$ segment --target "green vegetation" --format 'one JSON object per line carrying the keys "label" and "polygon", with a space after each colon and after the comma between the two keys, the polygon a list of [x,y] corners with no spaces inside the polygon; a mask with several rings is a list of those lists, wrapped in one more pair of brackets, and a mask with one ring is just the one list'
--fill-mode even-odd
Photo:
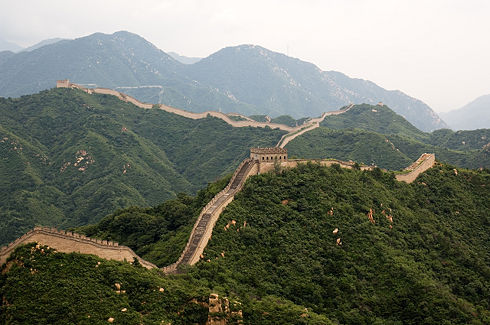
{"label": "green vegetation", "polygon": [[194,224],[203,207],[219,192],[228,184],[230,177],[225,177],[202,190],[194,197],[184,194],[179,194],[176,199],[169,200],[153,208],[145,208],[135,207],[119,210],[112,214],[107,216],[95,225],[82,226],[74,231],[93,237],[111,240],[130,247],[141,257],[161,267],[169,265],[177,261],[187,242]]}
{"label": "green vegetation", "polygon": [[[187,320],[203,325],[206,315],[203,306],[194,302],[204,302],[210,291],[240,301],[245,324],[382,324],[487,324],[490,320],[490,245],[488,189],[490,185],[490,171],[454,170],[454,166],[438,165],[424,173],[412,184],[396,182],[393,173],[342,169],[337,164],[329,168],[307,163],[294,169],[252,177],[219,218],[203,260],[184,274],[159,278],[155,272],[121,263],[105,261],[77,254],[53,254],[48,250],[43,253],[28,246],[18,249],[0,277],[3,318],[20,324],[26,319],[41,319],[40,323],[68,322],[83,323],[89,313],[96,321],[115,316],[117,321],[131,323],[135,318],[148,324],[163,320],[178,324]],[[196,199],[179,197],[153,209],[126,209],[106,218],[92,228],[100,236],[111,238],[126,236],[128,245],[143,251],[147,247],[163,261],[174,253],[154,248],[163,243],[156,238],[173,232],[176,237],[193,222],[192,211],[227,182],[223,180],[201,191]],[[114,294],[116,282],[128,289],[125,295]],[[138,240],[146,234],[151,237],[140,240],[157,243],[146,246]],[[128,315],[119,311],[128,307]],[[158,287],[166,288],[161,296]],[[78,299],[81,303],[73,307]]]}
{"label": "green vegetation", "polygon": [[248,117],[258,122],[265,122],[269,121],[267,119],[267,115],[251,115]]}
{"label": "green vegetation", "polygon": [[[176,324],[204,323],[208,315],[208,309],[199,304],[207,301],[210,291],[189,278],[182,278],[169,279],[161,276],[155,271],[151,272],[143,268],[120,262],[103,260],[90,255],[56,253],[51,249],[44,247],[37,248],[32,244],[17,249],[8,264],[3,266],[0,284],[3,301],[0,314],[0,322],[4,324],[99,324],[106,323],[111,316],[116,324],[166,324],[170,322]],[[119,294],[116,284],[120,284]]]}
{"label": "green vegetation", "polygon": [[[22,323],[26,319],[41,319],[40,323],[70,322],[83,323],[89,313],[96,321],[115,316],[117,321],[131,323],[135,318],[148,324],[163,320],[178,324],[188,322],[203,324],[207,315],[202,305],[196,304],[205,301],[211,291],[240,302],[245,324],[463,324],[487,324],[490,320],[490,229],[489,170],[471,171],[440,164],[424,173],[412,184],[396,182],[393,173],[342,169],[337,164],[329,168],[307,163],[296,168],[252,177],[219,218],[203,260],[184,274],[159,278],[156,273],[122,263],[102,261],[93,257],[76,254],[54,254],[25,247],[19,248],[0,277],[0,289],[3,299],[1,316],[13,323]],[[83,228],[105,238],[126,237],[129,245],[142,251],[149,247],[148,255],[163,261],[174,253],[156,247],[164,243],[157,237],[177,236],[193,223],[192,210],[227,183],[223,180],[200,192],[196,198],[179,197],[153,209],[124,209],[102,220],[97,226]],[[114,294],[116,282],[128,289],[125,295]],[[158,286],[165,288],[164,295],[159,295]],[[124,315],[119,311],[125,307],[130,313]],[[71,301],[83,301],[74,308]]]}
{"label": "green vegetation", "polygon": [[[45,246],[36,247],[34,243],[17,249],[6,264],[2,265],[0,277],[0,293],[2,297],[0,312],[0,324],[107,324],[110,317],[115,324],[197,324],[204,325],[208,319],[208,297],[211,292],[218,293],[220,297],[225,298],[220,292],[210,290],[204,283],[186,275],[164,277],[155,270],[147,270],[139,266],[120,262],[103,260],[91,255],[57,253],[52,249]],[[333,324],[323,316],[309,311],[305,317],[305,308],[279,297],[270,297],[241,304],[240,298],[235,295],[230,297],[230,308],[232,312],[242,310],[248,320],[245,324],[314,324],[318,325]],[[219,315],[228,320],[228,324],[236,324],[239,317],[231,315]]]}
{"label": "green vegetation", "polygon": [[440,129],[432,132],[428,141],[430,144],[442,146],[451,149],[465,151],[473,149],[479,150],[486,146],[490,143],[490,129],[481,129],[469,131],[458,131],[454,132],[448,129]]}
{"label": "green vegetation", "polygon": [[144,110],[109,95],[89,95],[79,90],[65,89],[54,89],[16,99],[0,97],[0,235],[0,244],[9,242],[27,231],[36,224],[66,228],[94,223],[112,211],[134,205],[143,206],[153,206],[174,197],[180,192],[194,193],[208,183],[232,172],[247,155],[249,147],[274,145],[285,132],[266,128],[234,128],[219,119],[210,117],[200,120],[189,119],[157,109]]}
{"label": "green vegetation", "polygon": [[[347,170],[336,167],[327,168],[309,164],[277,174],[265,174],[250,179],[219,219],[203,261],[189,271],[192,276],[208,282],[210,286],[226,292],[238,293],[244,301],[272,295],[290,300],[340,323],[353,324],[383,323],[392,324],[459,324],[463,323],[484,324],[490,321],[489,305],[490,247],[489,229],[490,203],[489,197],[490,175],[488,170],[480,172],[461,170],[456,174],[451,166],[438,166],[423,174],[412,184],[396,182],[390,173]],[[236,226],[223,229],[232,220],[236,220]],[[367,218],[371,208],[373,212],[373,223]],[[335,244],[338,237],[342,245]],[[338,227],[338,234],[332,233]]]}
{"label": "green vegetation", "polygon": [[297,120],[288,115],[282,115],[271,119],[271,122],[274,123],[287,125],[293,127],[295,127],[303,124],[308,118],[302,118]]}
{"label": "green vegetation", "polygon": [[289,155],[304,158],[334,158],[347,161],[351,160],[369,165],[374,164],[380,167],[395,170],[401,169],[411,164],[414,159],[397,150],[393,146],[384,135],[373,132],[361,130],[334,130],[321,127],[307,132],[288,143],[286,147],[288,150]]}
{"label": "green vegetation", "polygon": [[229,118],[234,121],[246,121],[247,119],[243,117],[236,115],[228,115]]}
{"label": "green vegetation", "polygon": [[[293,118],[289,115],[283,115],[270,119],[271,123],[283,124],[288,126],[295,127],[303,124],[309,118],[303,117],[305,118],[295,119]],[[250,118],[258,122],[268,122],[267,115],[251,115]]]}
{"label": "green vegetation", "polygon": [[307,158],[327,158],[331,157],[346,160],[352,160],[369,164],[375,164],[380,167],[392,170],[402,169],[425,152],[435,153],[438,160],[466,168],[490,167],[490,148],[488,144],[490,137],[490,129],[454,132],[446,129],[427,133],[418,130],[403,118],[395,113],[385,106],[373,106],[364,104],[355,106],[345,113],[333,116],[329,116],[321,123],[321,127],[301,135],[292,141],[286,146],[291,156]]}
{"label": "green vegetation", "polygon": [[351,129],[355,128],[372,131],[383,134],[399,134],[416,139],[424,137],[425,133],[421,131],[411,124],[404,118],[396,113],[386,106],[376,106],[366,104],[356,105],[346,112],[342,114],[330,116],[327,116],[320,125],[332,129],[340,130],[343,129]]}

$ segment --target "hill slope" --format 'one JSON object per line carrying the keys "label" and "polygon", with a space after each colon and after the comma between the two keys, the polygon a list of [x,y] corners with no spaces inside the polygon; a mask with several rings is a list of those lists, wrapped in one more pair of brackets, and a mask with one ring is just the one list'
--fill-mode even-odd
{"label": "hill slope", "polygon": [[80,84],[96,84],[100,87],[117,88],[141,100],[154,103],[159,103],[200,112],[208,110],[221,110],[225,112],[237,112],[248,115],[256,114],[279,115],[290,115],[294,118],[319,115],[325,111],[332,110],[350,103],[375,103],[383,101],[422,130],[432,130],[446,126],[427,105],[398,91],[388,91],[369,81],[350,78],[340,72],[322,71],[315,65],[274,52],[258,46],[245,45],[223,49],[193,64],[182,64],[137,35],[126,32],[118,32],[111,35],[99,33],[73,40],[65,40],[30,51],[16,54],[0,63],[0,96],[17,96],[31,93],[52,87],[57,79],[69,79]]}
{"label": "hill slope", "polygon": [[133,205],[147,206],[156,204],[173,197],[180,192],[192,193],[210,181],[232,171],[247,155],[249,148],[255,146],[270,146],[276,143],[284,132],[278,130],[251,128],[235,128],[216,118],[197,120],[189,119],[157,109],[144,110],[110,95],[89,95],[81,91],[69,89],[54,89],[16,99],[0,99],[0,148],[3,158],[0,162],[0,243],[5,243],[25,232],[35,224],[66,227],[81,225],[94,222],[116,209]]}
{"label": "hill slope", "polygon": [[[482,323],[489,320],[489,277],[490,272],[489,221],[489,197],[490,176],[488,172],[458,171],[457,175],[450,166],[438,166],[421,175],[417,181],[409,185],[394,181],[391,175],[378,172],[364,172],[308,165],[278,174],[266,174],[252,178],[220,217],[202,262],[191,271],[193,275],[228,290],[253,297],[273,295],[289,299],[329,318],[347,324],[372,323],[437,324],[444,321],[455,324],[475,322]],[[224,228],[232,220],[236,222],[228,229]],[[371,210],[373,216],[372,223],[368,217]]]}
{"label": "hill slope", "polygon": [[441,113],[441,115],[451,128],[457,130],[472,130],[484,128],[490,128],[490,94],[479,97],[473,101],[459,109],[448,112]]}
{"label": "hill slope", "polygon": [[394,170],[402,169],[425,152],[435,153],[438,160],[468,168],[490,168],[490,129],[483,129],[472,131],[462,131],[454,132],[448,129],[437,130],[431,133],[426,133],[417,129],[401,116],[396,114],[388,106],[356,105],[343,114],[326,117],[319,128],[301,135],[290,142],[286,146],[291,156],[310,158],[335,158],[373,164],[383,168]]}
{"label": "hill slope", "polygon": [[[489,200],[490,174],[486,171],[454,170],[452,166],[438,165],[424,173],[412,184],[398,183],[389,172],[351,170],[307,164],[294,169],[252,177],[220,217],[201,262],[188,269],[188,274],[164,278],[164,285],[171,286],[173,281],[183,280],[181,292],[185,296],[197,289],[203,292],[211,288],[242,302],[244,321],[249,324],[273,324],[282,323],[305,324],[365,324],[369,323],[404,324],[484,324],[490,321],[489,289],[490,261]],[[8,272],[2,272],[2,290],[8,303],[2,307],[9,311],[31,304],[39,306],[47,303],[38,297],[61,281],[83,281],[84,277],[91,276],[90,287],[97,281],[104,281],[98,290],[105,290],[117,280],[128,286],[128,299],[135,299],[133,272],[127,269],[122,273],[114,266],[106,282],[98,272],[107,269],[109,262],[104,262],[100,271],[95,266],[95,261],[73,255],[58,254],[55,262],[52,254],[26,250],[17,253],[15,261],[24,261],[25,265],[19,263]],[[39,295],[31,299],[19,280],[29,283],[38,276],[43,278],[43,286],[37,286]],[[121,219],[107,218],[94,228],[118,231]],[[149,305],[141,308],[148,315],[162,312],[153,295],[146,293]],[[63,274],[55,276],[45,271],[59,269],[60,262],[68,265]],[[83,312],[92,312],[107,305],[91,304],[84,304]],[[34,308],[30,315],[41,318],[48,315],[42,308]],[[141,229],[132,225],[126,228],[126,236],[137,235]],[[140,224],[155,217],[151,214],[140,214]],[[66,293],[79,296],[79,290],[66,287]],[[78,258],[82,265],[90,265],[83,270],[76,267]],[[164,223],[174,219],[172,215],[163,216]],[[168,291],[171,298],[177,294],[174,287]],[[58,294],[50,304],[59,305]],[[147,279],[150,289],[155,280]],[[139,281],[146,280],[142,270]],[[95,301],[89,295],[85,301]],[[185,232],[182,228],[174,236]],[[160,229],[149,229],[158,234]],[[132,213],[131,209],[119,213]],[[29,267],[36,271],[30,275]],[[74,316],[81,314],[73,309]]]}
{"label": "hill slope", "polygon": [[317,116],[326,111],[335,109],[351,103],[369,103],[374,104],[381,100],[398,113],[404,116],[420,129],[431,130],[446,126],[427,105],[398,91],[388,91],[369,81],[350,78],[340,72],[330,71],[322,71],[313,64],[289,57],[279,53],[273,52],[259,46],[247,45],[225,48],[187,68],[192,78],[217,88],[228,90],[237,100],[252,104],[258,107],[267,109],[268,114],[274,116],[285,114],[298,118],[305,116]]}

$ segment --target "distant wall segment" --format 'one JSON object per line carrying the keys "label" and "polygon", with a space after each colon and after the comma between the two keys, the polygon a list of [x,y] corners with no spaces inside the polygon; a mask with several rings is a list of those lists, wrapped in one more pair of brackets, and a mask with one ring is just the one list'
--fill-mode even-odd
{"label": "distant wall segment", "polygon": [[[192,119],[202,119],[211,116],[219,118],[234,127],[260,127],[262,128],[269,127],[273,129],[280,129],[284,131],[291,132],[298,130],[303,126],[294,128],[286,125],[273,123],[258,122],[244,116],[243,115],[244,120],[240,121],[234,121],[226,114],[214,111],[208,111],[200,113],[195,113],[161,104],[157,105],[157,107],[168,112]],[[150,109],[154,107],[154,104],[144,103],[128,95],[112,89],[104,88],[85,88],[68,80],[57,80],[57,88],[70,88],[79,89],[89,94],[94,94],[92,93],[111,95],[115,96],[123,101],[131,103],[138,107],[146,109]],[[233,116],[242,116],[242,115],[234,113]]]}
{"label": "distant wall segment", "polygon": [[405,169],[405,173],[396,175],[396,179],[403,182],[410,183],[414,181],[420,174],[429,169],[433,167],[435,163],[435,154],[424,153],[411,165]]}

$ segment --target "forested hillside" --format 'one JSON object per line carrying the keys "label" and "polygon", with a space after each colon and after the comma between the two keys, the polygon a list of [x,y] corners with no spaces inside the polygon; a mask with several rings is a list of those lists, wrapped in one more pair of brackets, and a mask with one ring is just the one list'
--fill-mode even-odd
{"label": "forested hillside", "polygon": [[466,168],[490,168],[490,129],[483,129],[471,131],[459,131],[455,132],[448,129],[437,130],[430,133],[420,131],[399,115],[386,106],[362,104],[354,106],[345,113],[326,117],[319,128],[301,135],[287,144],[290,156],[305,158],[333,158],[356,161],[360,163],[373,164],[386,169],[395,170],[401,169],[419,157],[423,153],[435,153],[438,160]]}
{"label": "forested hillside", "polygon": [[[489,321],[490,226],[490,174],[486,171],[455,170],[450,166],[440,165],[427,171],[411,184],[398,183],[390,173],[359,171],[308,165],[278,174],[265,174],[252,178],[220,217],[202,262],[190,272],[196,277],[209,281],[211,286],[217,286],[250,297],[280,296],[342,323],[355,324],[379,323],[436,324],[484,323]],[[233,220],[237,223],[228,229],[223,228]]]}
{"label": "forested hillside", "polygon": [[[79,322],[90,314],[101,321],[115,314],[117,320],[123,321],[130,315],[154,324],[161,319],[180,321],[175,306],[179,306],[179,315],[202,325],[207,315],[204,309],[191,303],[202,301],[208,292],[217,292],[239,302],[245,324],[373,324],[487,324],[490,320],[489,303],[490,253],[490,202],[489,198],[490,176],[488,170],[472,171],[439,164],[424,173],[412,184],[397,182],[391,172],[352,170],[308,164],[296,168],[252,177],[220,217],[201,261],[181,275],[169,276],[159,280],[148,271],[113,262],[102,261],[98,267],[96,258],[70,254],[53,254],[48,250],[43,253],[36,249],[20,248],[0,277],[3,297],[2,312],[4,319],[20,320],[26,314],[13,311],[23,310],[32,318],[56,321],[61,313]],[[161,208],[120,211],[91,228],[93,232],[111,238],[120,232],[125,213],[138,221],[124,229],[124,234],[135,249],[143,249],[135,240],[145,224],[157,244],[159,235],[168,235],[168,225],[176,220],[174,211],[162,213]],[[185,215],[189,215],[184,206],[193,207],[182,200],[168,203],[166,210],[180,210]],[[78,309],[62,303],[65,295],[71,300],[81,299],[83,303]],[[125,295],[114,295],[114,282],[120,282]],[[96,303],[92,290],[105,296],[103,304]],[[164,259],[169,253],[162,250],[152,260]],[[178,236],[186,231],[184,225],[172,236]],[[36,295],[30,294],[26,287],[36,287]],[[49,308],[40,308],[47,303],[45,296],[50,296]],[[188,227],[193,224],[190,217],[184,220]],[[164,287],[164,293],[159,295],[158,286]],[[207,190],[218,189],[221,185],[217,184]],[[129,314],[119,312],[124,306]],[[148,247],[152,247],[151,240],[146,239]],[[160,221],[151,226],[156,217]]]}
{"label": "forested hillside", "polygon": [[144,206],[155,205],[176,196],[179,192],[194,193],[205,184],[233,171],[247,155],[249,147],[274,145],[285,132],[264,128],[234,128],[219,119],[209,118],[198,120],[189,119],[157,109],[145,110],[108,95],[89,95],[81,91],[69,89],[54,89],[16,99],[0,97],[0,148],[2,158],[0,162],[0,243],[5,243],[19,236],[36,224],[58,226],[63,228],[93,223],[116,209],[135,205]]}

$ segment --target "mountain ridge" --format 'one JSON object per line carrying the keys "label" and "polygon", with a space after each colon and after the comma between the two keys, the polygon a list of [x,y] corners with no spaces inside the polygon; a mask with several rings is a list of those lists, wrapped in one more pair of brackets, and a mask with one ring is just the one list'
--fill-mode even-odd
{"label": "mountain ridge", "polygon": [[[354,103],[366,102],[373,104],[382,101],[407,118],[420,129],[431,130],[446,126],[426,104],[398,91],[388,91],[368,81],[350,78],[340,72],[322,71],[313,64],[270,51],[260,46],[245,45],[225,48],[191,65],[182,64],[138,35],[122,31],[109,35],[97,33],[70,41],[62,41],[28,52],[16,54],[0,62],[0,96],[18,96],[48,88],[57,80],[67,78],[81,84],[94,84],[98,86],[111,88],[132,86],[137,88],[128,90],[129,95],[148,102],[160,103],[198,112],[211,109],[246,114],[290,115],[296,118],[317,115],[326,110]],[[160,89],[138,88],[149,85],[161,85]]]}
{"label": "mountain ridge", "polygon": [[483,95],[475,99],[461,108],[447,112],[440,113],[441,115],[454,130],[472,130],[486,128],[490,128],[490,94],[486,95]]}

